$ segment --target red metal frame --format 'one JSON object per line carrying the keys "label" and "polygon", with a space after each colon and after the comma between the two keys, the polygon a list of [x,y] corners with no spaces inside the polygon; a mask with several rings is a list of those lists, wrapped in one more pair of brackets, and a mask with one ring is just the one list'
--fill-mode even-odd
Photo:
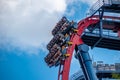
{"label": "red metal frame", "polygon": [[[58,80],[60,80],[60,78],[63,80],[69,80],[69,75],[70,65],[73,53],[74,49],[76,45],[83,44],[83,42],[81,38],[80,37],[85,29],[90,25],[93,24],[97,23],[99,20],[98,18],[94,17],[90,18],[87,18],[83,20],[78,23],[78,32],[73,34],[72,33],[71,40],[70,41],[74,43],[67,49],[67,53],[71,55],[65,60],[62,71],[61,70],[61,64],[60,66],[58,76]],[[95,19],[92,19],[93,18]]]}
{"label": "red metal frame", "polygon": [[[71,55],[64,61],[63,67],[62,69],[61,64],[60,66],[58,76],[58,80],[62,79],[63,80],[69,80],[69,74],[71,61],[74,49],[76,45],[84,44],[83,43],[83,42],[81,38],[80,37],[86,28],[90,25],[95,24],[99,22],[99,17],[98,15],[91,17],[88,17],[82,20],[78,23],[78,29],[77,27],[78,31],[79,32],[72,34],[71,39],[70,41],[74,43],[67,49],[67,53]],[[115,19],[119,19],[120,21],[120,18],[118,17],[107,16],[103,16],[103,18],[109,18],[114,20]],[[120,35],[120,30],[119,32],[119,37]]]}

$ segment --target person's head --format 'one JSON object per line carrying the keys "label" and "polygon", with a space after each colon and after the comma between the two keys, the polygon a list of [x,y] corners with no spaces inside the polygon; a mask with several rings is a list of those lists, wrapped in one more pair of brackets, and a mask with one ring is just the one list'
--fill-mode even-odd
{"label": "person's head", "polygon": [[66,33],[65,36],[66,37],[69,35]]}

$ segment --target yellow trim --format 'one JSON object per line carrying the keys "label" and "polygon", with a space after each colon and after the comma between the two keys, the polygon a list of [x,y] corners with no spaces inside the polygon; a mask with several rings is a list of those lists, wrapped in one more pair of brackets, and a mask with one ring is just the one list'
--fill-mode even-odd
{"label": "yellow trim", "polygon": [[73,30],[76,32],[78,32],[78,30],[76,29]]}
{"label": "yellow trim", "polygon": [[71,55],[69,54],[65,54],[66,57],[69,57]]}
{"label": "yellow trim", "polygon": [[69,41],[68,40],[67,44],[72,45],[74,43]]}

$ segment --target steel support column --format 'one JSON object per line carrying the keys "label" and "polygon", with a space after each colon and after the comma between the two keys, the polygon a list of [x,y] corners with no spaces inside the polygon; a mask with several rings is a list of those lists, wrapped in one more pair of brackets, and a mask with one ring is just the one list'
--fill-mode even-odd
{"label": "steel support column", "polygon": [[83,45],[78,45],[77,48],[79,50],[76,51],[77,53],[76,52],[77,58],[78,59],[83,71],[85,78],[85,80],[97,80],[96,74],[95,73],[93,69],[92,62],[88,52],[89,48],[86,44],[81,44]]}
{"label": "steel support column", "polygon": [[102,37],[103,33],[103,24],[102,17],[103,19],[104,9],[102,7],[99,11],[99,15],[100,25],[99,23],[100,29],[100,37]]}
{"label": "steel support column", "polygon": [[99,31],[100,39],[98,39],[98,41],[91,47],[92,49],[102,40],[103,32],[103,24],[102,17],[103,19],[104,10],[105,9],[101,8],[99,10]]}

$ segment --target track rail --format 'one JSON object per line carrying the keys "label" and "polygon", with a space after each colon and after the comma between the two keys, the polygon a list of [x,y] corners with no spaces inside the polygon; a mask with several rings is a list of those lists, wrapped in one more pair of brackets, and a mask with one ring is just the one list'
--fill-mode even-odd
{"label": "track rail", "polygon": [[58,73],[58,76],[62,76],[57,79],[60,80],[60,78],[63,80],[69,80],[69,74],[71,61],[74,49],[75,49],[75,46],[82,44],[83,44],[83,42],[81,38],[80,38],[85,29],[90,25],[95,24],[99,22],[99,18],[95,16],[94,16],[90,18],[89,17],[80,21],[78,24],[78,29],[77,27],[78,31],[79,32],[72,34],[71,39],[70,41],[74,43],[67,49],[67,53],[71,55],[65,60],[62,71]]}

